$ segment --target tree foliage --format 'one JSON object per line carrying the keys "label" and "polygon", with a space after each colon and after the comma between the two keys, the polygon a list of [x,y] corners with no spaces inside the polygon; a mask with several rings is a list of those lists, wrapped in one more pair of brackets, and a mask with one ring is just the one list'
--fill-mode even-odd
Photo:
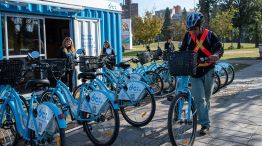
{"label": "tree foliage", "polygon": [[237,10],[236,10],[232,8],[226,11],[222,11],[218,12],[216,16],[215,17],[211,19],[210,25],[213,31],[223,40],[227,37],[231,40],[232,40],[232,33],[233,27],[232,20],[234,16],[237,11]]}
{"label": "tree foliage", "polygon": [[160,34],[162,25],[162,20],[161,18],[157,16],[153,16],[152,13],[148,12],[146,12],[144,17],[136,17],[134,22],[133,25],[133,35],[136,40],[138,40],[144,44],[150,44],[154,39],[156,35]]}
{"label": "tree foliage", "polygon": [[174,40],[178,41],[182,41],[183,38],[186,32],[187,31],[185,22],[181,21],[175,21],[173,25],[174,25]]}
{"label": "tree foliage", "polygon": [[[240,48],[240,44],[243,37],[243,32],[248,33],[248,34],[253,33],[258,36],[260,36],[258,34],[262,32],[259,32],[259,24],[261,21],[261,6],[262,1],[260,0],[220,0],[220,3],[222,10],[226,10],[229,9],[229,6],[233,6],[236,10],[237,8],[237,12],[234,17],[233,21],[234,27],[237,27],[239,31],[238,37],[239,35],[238,42],[238,48]],[[252,27],[258,27],[255,29],[253,29],[253,32],[249,32],[249,28]]]}
{"label": "tree foliage", "polygon": [[205,21],[203,25],[205,25],[203,26],[209,28],[209,24],[211,17],[211,15],[213,11],[215,5],[217,4],[217,0],[199,0],[199,6],[200,12],[204,15]]}
{"label": "tree foliage", "polygon": [[164,22],[161,30],[161,34],[163,38],[164,38],[168,37],[173,36],[174,29],[172,25],[171,19],[171,15],[169,7],[168,9],[167,7],[165,13]]}

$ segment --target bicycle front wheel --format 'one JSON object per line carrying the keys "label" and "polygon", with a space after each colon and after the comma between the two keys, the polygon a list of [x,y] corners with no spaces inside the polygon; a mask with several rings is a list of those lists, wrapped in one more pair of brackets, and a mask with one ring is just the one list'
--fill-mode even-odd
{"label": "bicycle front wheel", "polygon": [[50,121],[45,129],[44,134],[43,132],[42,139],[45,141],[43,142],[42,143],[50,145],[62,146],[66,146],[66,139],[65,132],[65,128],[61,128],[59,127],[57,119],[54,116]]}
{"label": "bicycle front wheel", "polygon": [[[103,111],[100,115],[96,116],[96,120],[88,122],[85,122],[83,125],[84,130],[89,138],[95,145],[102,146],[107,146],[113,144],[117,137],[119,132],[120,122],[119,117],[118,110],[114,109],[112,104],[110,103],[108,103],[105,107]],[[90,115],[85,113],[85,114],[82,115],[90,116]],[[83,116],[83,118],[89,118]]]}
{"label": "bicycle front wheel", "polygon": [[[194,142],[196,133],[197,125],[197,118],[196,109],[192,98],[191,102],[192,101],[190,106],[188,103],[188,95],[183,93],[184,94],[179,94],[174,97],[172,102],[169,108],[168,117],[168,132],[171,143],[175,146],[180,145],[192,146]],[[190,111],[189,113],[187,112]]]}
{"label": "bicycle front wheel", "polygon": [[141,127],[147,125],[153,118],[155,113],[156,105],[154,97],[150,94],[150,92],[146,89],[145,95],[143,97],[139,102],[133,105],[131,105],[120,107],[120,110],[124,118],[127,122],[133,126],[137,127]]}

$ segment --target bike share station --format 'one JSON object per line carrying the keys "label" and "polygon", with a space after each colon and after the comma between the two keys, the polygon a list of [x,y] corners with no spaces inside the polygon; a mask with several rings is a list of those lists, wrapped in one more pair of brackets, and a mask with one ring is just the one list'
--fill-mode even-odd
{"label": "bike share station", "polygon": [[121,7],[119,3],[102,0],[54,0],[50,1],[46,0],[0,0],[0,60],[7,59],[25,59],[30,51],[39,51],[42,59],[56,58],[57,50],[61,47],[63,39],[66,37],[71,37],[74,43],[75,49],[84,49],[86,53],[86,56],[99,56],[105,40],[109,41],[111,45],[115,50],[117,57],[117,63],[122,60],[121,29]]}

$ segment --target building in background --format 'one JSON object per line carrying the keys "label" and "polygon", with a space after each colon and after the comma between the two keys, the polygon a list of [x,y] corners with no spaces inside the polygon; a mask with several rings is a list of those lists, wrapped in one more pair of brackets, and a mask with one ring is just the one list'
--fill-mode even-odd
{"label": "building in background", "polygon": [[[182,17],[183,10],[182,9],[180,5],[176,5],[175,7],[174,5],[172,9],[170,9],[170,16],[172,20],[177,21],[181,21]],[[162,17],[163,19],[165,16],[165,10],[167,9],[163,9],[161,10],[155,11],[155,15],[158,16]],[[189,11],[187,11],[187,15],[191,14],[194,10],[195,9],[189,9]]]}
{"label": "building in background", "polygon": [[166,10],[164,8],[163,10],[155,11],[155,15],[163,18],[165,17],[165,12]]}
{"label": "building in background", "polygon": [[132,0],[123,0],[122,11],[123,9],[122,15],[122,19],[129,19],[134,20],[135,17],[138,16],[138,3],[132,3]]}

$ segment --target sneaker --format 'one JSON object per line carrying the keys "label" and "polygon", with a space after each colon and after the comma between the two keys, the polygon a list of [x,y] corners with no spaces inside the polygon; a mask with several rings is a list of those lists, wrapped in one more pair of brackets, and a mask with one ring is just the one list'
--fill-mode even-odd
{"label": "sneaker", "polygon": [[200,135],[202,135],[202,136],[207,134],[209,130],[209,128],[205,126],[202,126],[200,130]]}

